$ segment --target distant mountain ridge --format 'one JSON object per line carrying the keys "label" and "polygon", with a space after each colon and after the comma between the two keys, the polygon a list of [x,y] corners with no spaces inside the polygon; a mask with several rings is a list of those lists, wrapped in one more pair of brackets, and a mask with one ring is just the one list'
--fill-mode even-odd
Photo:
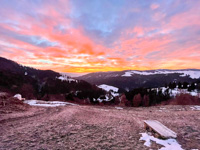
{"label": "distant mountain ridge", "polygon": [[[169,70],[165,69],[143,71],[133,70],[129,70],[114,72],[103,72],[91,73],[80,77],[74,78],[69,77],[65,74],[49,70],[42,70],[36,69],[29,67],[23,66],[13,61],[0,57],[0,92],[8,92],[14,95],[18,93],[27,99],[36,99],[49,101],[50,100],[72,101],[76,103],[83,104],[103,104],[116,105],[121,104],[120,100],[123,99],[123,105],[132,106],[132,99],[139,93],[143,93],[142,96],[143,100],[149,96],[149,100],[151,101],[150,105],[158,104],[163,100],[168,100],[173,92],[178,93],[179,91],[179,86],[181,91],[185,90],[192,95],[198,95],[198,90],[200,86],[200,70],[196,69]],[[162,91],[160,95],[160,90]],[[170,90],[172,93],[169,93]]]}
{"label": "distant mountain ridge", "polygon": [[163,69],[160,69],[156,70],[150,70],[144,71],[134,70],[130,70],[111,72],[104,72],[92,73],[78,77],[76,78],[79,79],[84,80],[92,84],[101,85],[101,84],[105,84],[113,86],[121,89],[122,91],[127,90],[131,90],[135,88],[144,87],[158,87],[165,86],[165,84],[169,84],[171,82],[190,82],[188,83],[199,81],[200,79],[200,69],[185,69],[175,70]]}

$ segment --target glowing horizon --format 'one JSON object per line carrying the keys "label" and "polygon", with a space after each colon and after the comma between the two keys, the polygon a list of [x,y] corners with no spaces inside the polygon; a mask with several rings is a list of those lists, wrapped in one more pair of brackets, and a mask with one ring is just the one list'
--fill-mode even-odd
{"label": "glowing horizon", "polygon": [[200,69],[200,1],[186,1],[182,0],[172,1],[152,1],[140,0],[136,1],[128,0],[124,1],[118,0],[50,0],[46,1],[40,0],[21,0],[23,1],[13,0],[11,1],[3,0],[0,3],[0,56],[13,60],[23,65],[41,69],[49,69],[60,72],[83,73],[106,71],[139,70],[168,69]]}

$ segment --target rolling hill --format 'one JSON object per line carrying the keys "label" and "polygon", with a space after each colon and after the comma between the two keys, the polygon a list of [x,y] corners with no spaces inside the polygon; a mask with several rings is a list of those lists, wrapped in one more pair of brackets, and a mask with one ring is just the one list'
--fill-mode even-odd
{"label": "rolling hill", "polygon": [[7,91],[13,93],[18,93],[22,94],[22,96],[28,99],[36,98],[38,99],[51,100],[55,99],[64,100],[69,97],[70,93],[71,95],[70,100],[74,100],[74,95],[78,100],[85,99],[90,99],[97,98],[100,96],[105,94],[105,91],[104,91],[96,86],[89,83],[85,81],[81,80],[74,79],[68,76],[49,70],[40,70],[24,66],[21,65],[11,60],[5,59],[7,58],[0,57],[0,90],[3,91]]}
{"label": "rolling hill", "polygon": [[120,91],[127,91],[131,90],[135,88],[145,87],[146,88],[158,87],[162,87],[171,82],[171,83],[176,82],[186,82],[190,83],[195,82],[199,82],[200,80],[200,70],[196,69],[175,70],[171,70],[162,69],[158,70],[154,70],[142,71],[132,70],[113,72],[102,72],[92,73],[78,77],[75,79],[84,80],[92,84],[100,85],[103,84],[110,85],[116,87],[120,89]]}

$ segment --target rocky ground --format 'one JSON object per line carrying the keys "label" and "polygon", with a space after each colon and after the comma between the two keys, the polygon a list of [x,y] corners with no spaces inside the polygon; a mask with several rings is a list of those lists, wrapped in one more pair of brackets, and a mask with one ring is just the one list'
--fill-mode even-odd
{"label": "rocky ground", "polygon": [[[161,106],[144,108],[129,108],[117,109],[114,107],[92,106],[73,106],[67,105],[69,106],[51,107],[53,108],[43,107],[31,107],[26,111],[18,111],[7,113],[0,113],[0,149],[56,149],[86,149],[84,150],[93,149],[112,149],[117,150],[121,149],[126,150],[130,149],[135,150],[141,150],[150,149],[149,147],[144,146],[144,142],[139,140],[141,136],[140,133],[145,132],[143,125],[143,120],[150,119],[156,119],[177,133],[178,135],[177,141],[181,144],[183,149],[200,149],[200,111],[194,110],[189,106]],[[153,142],[151,149],[156,149],[161,148],[161,146]]]}

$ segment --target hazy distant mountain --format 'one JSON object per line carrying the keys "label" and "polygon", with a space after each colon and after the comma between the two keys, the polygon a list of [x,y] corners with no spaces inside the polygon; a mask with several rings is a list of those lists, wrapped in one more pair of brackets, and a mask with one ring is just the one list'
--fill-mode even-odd
{"label": "hazy distant mountain", "polygon": [[158,87],[165,86],[165,84],[169,84],[171,82],[195,82],[200,80],[200,70],[196,69],[175,70],[160,69],[158,70],[152,70],[144,71],[130,70],[114,72],[104,72],[92,73],[78,77],[76,78],[79,79],[84,80],[92,84],[101,85],[101,84],[105,84],[120,88],[122,91],[125,90],[130,90],[135,88],[144,87]]}

